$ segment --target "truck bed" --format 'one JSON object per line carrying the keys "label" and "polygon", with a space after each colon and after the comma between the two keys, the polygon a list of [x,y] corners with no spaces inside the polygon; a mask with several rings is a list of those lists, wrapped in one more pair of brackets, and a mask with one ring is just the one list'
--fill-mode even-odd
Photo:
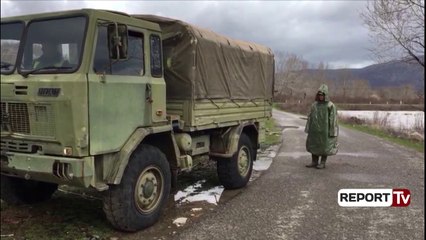
{"label": "truck bed", "polygon": [[183,131],[194,131],[220,127],[230,126],[235,125],[244,120],[252,120],[263,121],[271,116],[272,103],[264,99],[250,100],[240,100],[218,99],[211,100],[205,99],[200,100],[167,100],[167,115],[178,115],[183,122]]}

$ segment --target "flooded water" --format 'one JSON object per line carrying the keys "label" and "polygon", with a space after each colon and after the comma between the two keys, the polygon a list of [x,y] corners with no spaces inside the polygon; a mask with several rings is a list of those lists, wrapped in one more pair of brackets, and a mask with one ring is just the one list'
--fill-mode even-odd
{"label": "flooded water", "polygon": [[374,121],[374,120],[382,122],[387,126],[392,128],[396,130],[415,130],[419,128],[424,129],[424,111],[359,111],[339,110],[338,112],[339,116],[344,117],[355,117],[367,121]]}

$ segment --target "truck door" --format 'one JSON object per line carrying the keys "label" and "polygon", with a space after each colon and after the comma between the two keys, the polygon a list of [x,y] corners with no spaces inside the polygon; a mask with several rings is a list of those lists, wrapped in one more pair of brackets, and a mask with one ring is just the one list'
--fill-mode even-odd
{"label": "truck door", "polygon": [[88,74],[89,98],[89,110],[90,152],[92,155],[109,152],[118,151],[137,127],[147,126],[152,123],[150,102],[147,99],[151,93],[151,79],[146,73],[145,60],[145,37],[143,31],[132,30],[128,29],[128,58],[124,60],[113,60],[109,58],[108,37],[108,24],[98,22],[93,53],[92,67]]}

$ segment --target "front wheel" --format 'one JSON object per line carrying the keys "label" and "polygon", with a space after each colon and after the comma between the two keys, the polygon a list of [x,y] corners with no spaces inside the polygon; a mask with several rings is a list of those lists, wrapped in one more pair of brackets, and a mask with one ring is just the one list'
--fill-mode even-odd
{"label": "front wheel", "polygon": [[119,185],[110,186],[104,199],[104,211],[107,218],[116,229],[132,232],[143,229],[152,225],[159,219],[163,208],[167,202],[169,196],[171,185],[171,175],[168,162],[164,154],[158,149],[152,146],[146,145],[141,145],[132,155],[126,168],[121,181]]}
{"label": "front wheel", "polygon": [[239,142],[238,150],[232,158],[226,159],[217,159],[217,171],[219,179],[221,183],[225,189],[236,189],[244,187],[248,182],[251,176],[253,166],[254,156],[254,152],[251,140],[247,135],[243,133],[240,137]]}
{"label": "front wheel", "polygon": [[57,190],[58,186],[57,184],[37,181],[33,180],[27,180],[19,178],[1,175],[1,199],[10,204],[18,205],[21,204],[31,204],[41,202],[50,199],[53,193]]}

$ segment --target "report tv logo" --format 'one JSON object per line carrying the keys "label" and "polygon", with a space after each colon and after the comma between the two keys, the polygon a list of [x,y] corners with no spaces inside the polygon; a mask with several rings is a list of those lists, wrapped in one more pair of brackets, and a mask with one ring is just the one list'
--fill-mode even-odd
{"label": "report tv logo", "polygon": [[342,207],[406,207],[410,205],[411,201],[411,192],[407,189],[341,189],[338,193],[338,204]]}

